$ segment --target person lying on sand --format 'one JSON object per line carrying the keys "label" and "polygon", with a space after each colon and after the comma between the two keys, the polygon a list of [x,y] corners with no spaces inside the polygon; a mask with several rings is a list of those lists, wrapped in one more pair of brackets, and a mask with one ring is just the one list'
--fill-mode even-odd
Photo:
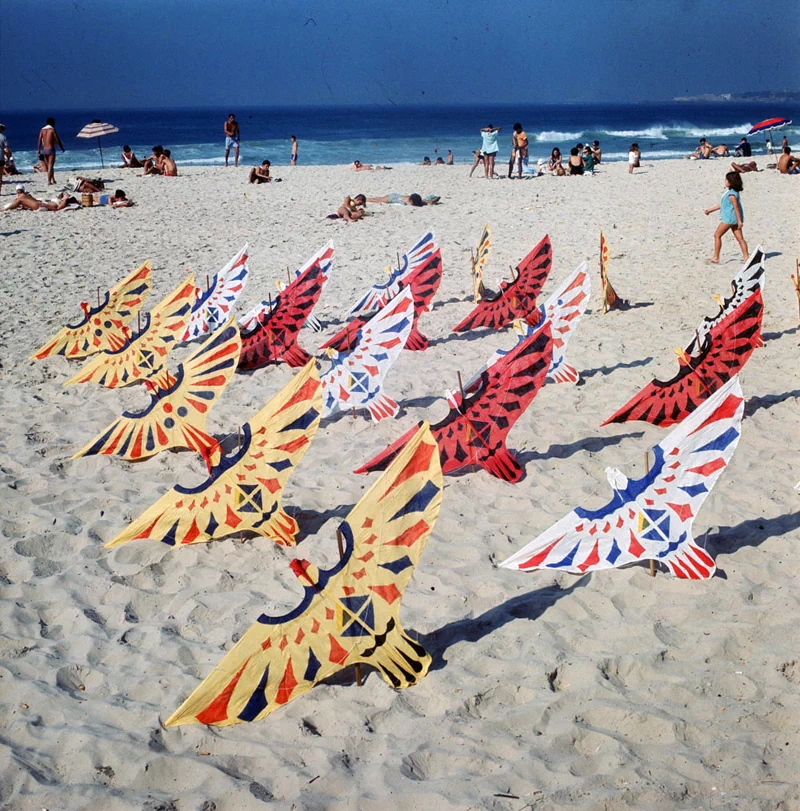
{"label": "person lying on sand", "polygon": [[134,206],[136,204],[127,198],[123,189],[116,189],[109,201],[109,205],[114,208],[121,208]]}
{"label": "person lying on sand", "polygon": [[37,162],[33,164],[33,173],[47,173],[48,169],[43,157],[39,154]]}
{"label": "person lying on sand", "polygon": [[55,211],[62,210],[68,205],[73,204],[80,205],[79,201],[65,192],[60,193],[58,202],[52,201],[40,201],[27,192],[22,184],[16,185],[16,195],[15,199],[4,207],[4,211],[9,211],[17,209],[24,209],[34,211]]}
{"label": "person lying on sand", "polygon": [[735,163],[737,162],[732,162],[731,165],[732,170],[736,172],[741,173],[755,172],[759,171],[757,167],[756,161],[751,161],[746,163],[740,164]]}
{"label": "person lying on sand", "polygon": [[351,164],[351,168],[355,171],[389,170],[393,167],[380,165],[364,164],[357,160],[356,160]]}
{"label": "person lying on sand", "polygon": [[70,182],[68,185],[71,191],[78,193],[95,193],[104,190],[104,184],[101,178],[88,179],[78,175],[75,180]]}
{"label": "person lying on sand", "polygon": [[783,147],[782,153],[778,160],[776,167],[779,173],[784,174],[800,174],[800,159],[791,154],[791,149],[788,145]]}
{"label": "person lying on sand", "polygon": [[371,203],[394,205],[407,205],[417,207],[428,205],[435,205],[440,201],[440,197],[431,195],[424,199],[419,194],[413,193],[409,195],[404,195],[394,192],[386,196],[369,198],[366,198],[366,202]]}
{"label": "person lying on sand", "polygon": [[119,168],[142,168],[142,163],[139,161],[129,145],[124,145],[121,156],[123,163]]}
{"label": "person lying on sand", "polygon": [[248,182],[251,184],[259,184],[273,182],[273,180],[277,181],[280,179],[273,179],[270,175],[271,162],[268,160],[263,160],[261,166],[251,168]]}

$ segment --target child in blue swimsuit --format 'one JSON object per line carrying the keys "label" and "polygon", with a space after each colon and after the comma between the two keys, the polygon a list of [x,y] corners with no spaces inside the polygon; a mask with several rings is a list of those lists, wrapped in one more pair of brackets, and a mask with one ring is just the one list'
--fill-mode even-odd
{"label": "child in blue swimsuit", "polygon": [[731,230],[741,249],[745,262],[748,257],[748,247],[742,233],[743,221],[743,209],[741,204],[740,193],[744,190],[741,175],[736,172],[728,172],[725,177],[725,189],[722,195],[720,205],[705,210],[706,215],[720,210],[720,223],[714,234],[714,256],[708,261],[714,264],[719,263],[722,237],[727,231]]}

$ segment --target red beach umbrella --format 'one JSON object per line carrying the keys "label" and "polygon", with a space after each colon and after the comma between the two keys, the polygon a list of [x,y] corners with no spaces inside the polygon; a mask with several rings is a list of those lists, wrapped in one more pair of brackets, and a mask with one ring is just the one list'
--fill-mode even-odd
{"label": "red beach umbrella", "polygon": [[782,128],[792,123],[791,119],[780,117],[763,120],[753,126],[747,133],[749,136]]}
{"label": "red beach umbrella", "polygon": [[118,128],[108,123],[101,122],[96,119],[84,127],[77,135],[78,138],[97,138],[100,152],[101,162],[101,168],[104,168],[102,152],[102,148],[100,140],[101,136],[119,132]]}

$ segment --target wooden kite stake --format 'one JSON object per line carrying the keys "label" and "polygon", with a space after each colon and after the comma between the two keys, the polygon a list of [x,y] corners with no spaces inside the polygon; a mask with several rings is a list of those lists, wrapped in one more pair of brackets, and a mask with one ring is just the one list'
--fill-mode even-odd
{"label": "wooden kite stake", "polygon": [[207,272],[206,277],[206,288],[207,292],[210,288],[210,284],[209,275]]}
{"label": "wooden kite stake", "polygon": [[97,297],[98,307],[100,306],[101,302],[101,292],[100,294],[101,289],[99,286],[97,289]]}
{"label": "wooden kite stake", "polygon": [[137,310],[137,333],[141,333],[141,312]]}
{"label": "wooden kite stake", "polygon": [[[340,559],[344,557],[344,545],[341,531],[337,529],[336,531],[338,548]],[[360,664],[356,663],[355,666],[355,673],[357,686],[361,687],[363,683],[362,678]]]}
{"label": "wooden kite stake", "polygon": [[[241,425],[237,429],[237,458],[240,453],[241,449]],[[244,534],[242,529],[239,538],[241,543],[244,543]]]}
{"label": "wooden kite stake", "polygon": [[286,270],[287,274],[287,284],[291,285],[291,276],[289,267],[287,266]]}
{"label": "wooden kite stake", "polygon": [[[645,469],[645,473],[649,474],[650,470],[649,455],[649,450],[646,450],[644,454]],[[656,569],[655,560],[651,559],[649,562],[649,572],[651,577],[656,577]]]}

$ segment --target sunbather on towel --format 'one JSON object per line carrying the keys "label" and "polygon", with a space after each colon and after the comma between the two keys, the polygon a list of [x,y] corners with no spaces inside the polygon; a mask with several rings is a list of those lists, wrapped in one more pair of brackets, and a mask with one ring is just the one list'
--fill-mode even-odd
{"label": "sunbather on towel", "polygon": [[419,194],[413,193],[409,195],[405,195],[395,192],[386,196],[369,198],[366,198],[366,202],[371,203],[394,205],[407,205],[417,207],[436,204],[442,199],[438,196],[431,195],[424,199]]}
{"label": "sunbather on towel", "polygon": [[364,164],[357,160],[356,160],[351,164],[351,168],[355,171],[389,170],[393,167],[380,165]]}
{"label": "sunbather on towel", "polygon": [[50,201],[40,201],[27,192],[22,184],[16,186],[16,198],[4,207],[4,211],[9,211],[17,209],[24,209],[34,211],[55,211],[62,210],[71,204],[75,204],[80,205],[79,201],[64,191],[59,196],[58,202]]}

